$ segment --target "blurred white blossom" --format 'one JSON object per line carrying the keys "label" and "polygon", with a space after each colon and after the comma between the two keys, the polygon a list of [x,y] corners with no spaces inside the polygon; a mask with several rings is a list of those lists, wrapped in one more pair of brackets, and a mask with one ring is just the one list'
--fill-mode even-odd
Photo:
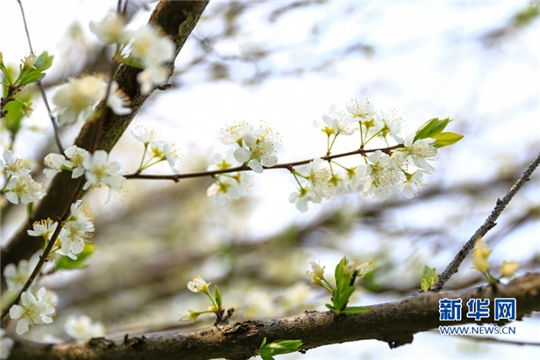
{"label": "blurred white blossom", "polygon": [[12,339],[6,336],[5,335],[5,330],[0,328],[0,359],[6,359],[10,356],[11,349],[14,343]]}
{"label": "blurred white blossom", "polygon": [[81,343],[88,341],[92,338],[104,336],[105,332],[105,328],[103,324],[97,321],[93,322],[91,318],[85,315],[76,316],[72,315],[68,317],[65,323],[64,328],[67,334],[78,342]]}
{"label": "blurred white blossom", "polygon": [[195,293],[206,292],[208,291],[210,283],[205,281],[200,275],[198,275],[186,284],[189,290]]}
{"label": "blurred white blossom", "polygon": [[13,264],[9,264],[5,266],[4,271],[4,278],[6,282],[8,290],[15,292],[21,289],[24,285],[28,279],[31,273],[39,260],[39,256],[37,253],[28,260],[24,259],[19,261],[17,265]]}
{"label": "blurred white blossom", "polygon": [[[85,75],[80,78],[70,78],[67,83],[60,88],[53,97],[53,101],[56,106],[56,111],[58,115],[58,121],[62,124],[70,124],[82,119],[86,120],[93,111],[98,102],[104,99],[107,92],[108,83],[99,76]],[[106,104],[118,115],[130,114],[131,110],[128,106],[129,100],[124,93],[120,91],[115,81],[111,85],[111,90]]]}
{"label": "blurred white blossom", "polygon": [[99,40],[107,44],[126,44],[129,40],[129,32],[126,30],[124,18],[120,15],[115,12],[111,12],[104,18],[98,22],[90,21],[90,27],[91,31],[95,33]]}

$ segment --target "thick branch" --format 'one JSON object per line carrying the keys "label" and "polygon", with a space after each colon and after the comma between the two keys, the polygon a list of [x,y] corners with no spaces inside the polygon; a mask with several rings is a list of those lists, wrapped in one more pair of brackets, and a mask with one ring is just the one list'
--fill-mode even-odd
{"label": "thick branch", "polygon": [[366,313],[336,316],[328,312],[306,312],[302,314],[273,320],[247,321],[230,325],[209,328],[185,334],[172,331],[149,334],[139,337],[125,337],[118,339],[93,339],[89,343],[77,345],[46,345],[17,343],[12,352],[12,359],[117,359],[121,358],[138,359],[201,359],[225,357],[231,359],[246,359],[253,355],[265,336],[270,342],[279,339],[302,339],[305,350],[329,344],[368,339],[375,339],[383,341],[394,347],[412,342],[414,333],[425,331],[443,325],[474,323],[474,320],[466,317],[466,306],[463,307],[462,320],[458,322],[439,322],[438,300],[444,298],[461,298],[464,304],[471,298],[493,299],[497,297],[517,298],[517,315],[519,319],[533,311],[540,311],[540,273],[526,275],[516,279],[506,285],[499,284],[443,293],[428,292],[406,298],[400,301],[370,306]]}
{"label": "thick branch", "polygon": [[476,240],[484,236],[491,229],[496,226],[496,221],[502,212],[514,196],[525,183],[527,182],[534,171],[540,163],[540,152],[536,158],[528,167],[518,179],[510,188],[506,194],[502,199],[497,199],[496,206],[482,225],[465,244],[439,277],[437,281],[431,288],[432,291],[439,291],[452,275],[458,271],[459,267],[468,254],[474,247]]}
{"label": "thick branch", "polygon": [[[113,78],[118,82],[120,88],[128,95],[131,100],[132,113],[124,116],[117,115],[102,104],[96,112],[98,116],[86,122],[75,141],[76,145],[88,149],[92,148],[96,132],[101,135],[97,148],[110,151],[113,147],[138,111],[148,96],[140,93],[136,77],[141,70],[125,65],[121,65]],[[8,263],[15,263],[22,258],[28,258],[42,246],[40,238],[27,236],[27,231],[34,221],[47,218],[58,218],[69,208],[69,203],[83,179],[71,179],[71,174],[67,172],[61,172],[54,178],[46,195],[42,200],[31,217],[1,253],[1,262],[2,270]],[[157,5],[150,18],[149,23],[159,26],[176,44],[176,53],[177,55],[193,29],[208,1],[179,1],[161,0]],[[172,74],[174,64],[170,63],[169,68]]]}

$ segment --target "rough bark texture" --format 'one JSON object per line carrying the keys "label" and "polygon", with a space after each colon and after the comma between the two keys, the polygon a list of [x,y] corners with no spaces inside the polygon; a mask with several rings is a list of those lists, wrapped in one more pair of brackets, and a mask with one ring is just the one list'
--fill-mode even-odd
{"label": "rough bark texture", "polygon": [[[126,334],[123,338],[115,339],[98,338],[81,345],[48,345],[17,342],[12,351],[11,359],[135,359],[203,359],[223,357],[231,359],[246,359],[254,355],[265,336],[269,342],[279,339],[302,339],[304,350],[328,344],[367,339],[377,339],[388,343],[391,348],[412,342],[414,333],[428,330],[438,326],[471,323],[475,321],[466,317],[466,306],[463,307],[462,320],[458,322],[439,322],[438,300],[444,298],[461,298],[464,305],[471,298],[493,299],[499,297],[516,298],[518,319],[534,311],[540,310],[540,273],[533,273],[516,279],[506,285],[498,284],[456,291],[439,293],[431,292],[411,296],[400,301],[370,306],[366,313],[336,316],[328,312],[306,312],[302,314],[273,320],[239,322],[231,325],[215,326],[185,334],[173,331],[130,337]],[[493,322],[493,319],[484,319],[484,323]]]}
{"label": "rough bark texture", "polygon": [[[122,64],[115,73],[114,78],[118,83],[120,88],[128,95],[131,100],[132,111],[129,115],[121,116],[115,114],[107,107],[100,105],[97,111],[98,117],[88,120],[80,131],[75,141],[76,145],[88,149],[93,148],[96,131],[100,136],[97,145],[97,149],[111,150],[136,114],[149,94],[144,95],[140,93],[136,77],[141,70]],[[46,218],[55,219],[63,214],[69,206],[75,192],[83,178],[71,179],[70,172],[61,172],[54,178],[45,196],[36,208],[30,219],[18,232],[12,240],[1,252],[1,264],[2,270],[8,263],[15,263],[34,254],[42,245],[43,239],[27,235],[27,231],[34,221]],[[165,34],[175,42],[177,55],[196,24],[208,1],[176,1],[162,0],[157,5],[150,18],[149,23],[161,28]],[[169,66],[171,75],[175,64],[170,63]]]}

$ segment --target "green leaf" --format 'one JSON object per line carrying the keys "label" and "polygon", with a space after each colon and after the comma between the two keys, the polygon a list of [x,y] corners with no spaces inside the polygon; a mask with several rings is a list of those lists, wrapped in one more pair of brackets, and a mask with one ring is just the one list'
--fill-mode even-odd
{"label": "green leaf", "polygon": [[62,256],[56,265],[56,270],[66,270],[86,268],[86,264],[84,264],[84,260],[94,253],[95,249],[94,244],[90,242],[86,242],[83,251],[78,255],[77,259],[73,260],[67,256]]}
{"label": "green leaf", "polygon": [[431,136],[431,137],[435,139],[435,141],[434,146],[438,148],[454,144],[455,143],[463,138],[463,135],[451,132],[446,132]]}
{"label": "green leaf", "polygon": [[259,354],[263,360],[274,360],[274,356],[284,354],[295,352],[299,350],[303,344],[301,340],[277,340],[273,342],[266,344],[267,340],[265,336],[258,350]]}
{"label": "green leaf", "polygon": [[36,82],[43,78],[46,74],[38,70],[32,69],[25,69],[27,70],[22,70],[16,82],[18,86],[23,86],[31,83]]}
{"label": "green leaf", "polygon": [[350,297],[355,290],[354,281],[356,277],[356,273],[351,273],[345,269],[349,261],[344,256],[338,264],[335,269],[335,274],[336,288],[333,293],[331,299],[333,304],[334,310],[330,309],[338,314],[345,308],[348,302]]}
{"label": "green leaf", "polygon": [[427,292],[436,281],[438,277],[438,275],[435,268],[431,268],[426,265],[425,265],[423,269],[423,272],[421,282],[421,289],[425,292]]}
{"label": "green leaf", "polygon": [[420,139],[428,138],[433,137],[438,134],[441,133],[451,120],[449,118],[441,120],[437,118],[432,118],[434,119],[429,120],[421,126],[419,130],[417,130],[415,137],[413,141],[414,142]]}
{"label": "green leaf", "polygon": [[24,111],[25,105],[23,101],[19,101],[16,95],[15,100],[9,101],[4,107],[4,111],[6,111],[6,114],[2,120],[3,124],[2,123],[3,127],[7,129],[11,134],[13,138],[14,138],[20,129],[22,125],[22,121],[21,121],[24,116]]}
{"label": "green leaf", "polygon": [[44,71],[51,67],[54,56],[51,55],[50,56],[46,50],[39,55],[34,64],[34,68],[39,71]]}

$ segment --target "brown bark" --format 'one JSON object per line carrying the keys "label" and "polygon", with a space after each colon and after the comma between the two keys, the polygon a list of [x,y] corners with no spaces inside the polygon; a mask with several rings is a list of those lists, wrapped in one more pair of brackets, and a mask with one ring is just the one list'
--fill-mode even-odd
{"label": "brown bark", "polygon": [[[111,150],[131,121],[137,113],[149,94],[144,95],[140,93],[136,77],[141,70],[122,64],[115,73],[114,78],[118,83],[120,88],[128,95],[131,100],[132,113],[124,116],[117,115],[102,104],[98,108],[96,117],[87,121],[80,131],[75,141],[76,145],[88,149],[93,147],[96,133],[100,134],[97,149]],[[34,221],[47,218],[55,219],[61,216],[69,206],[72,198],[83,179],[71,179],[70,172],[61,172],[54,178],[45,196],[36,208],[34,212],[27,222],[18,232],[7,246],[1,251],[1,264],[2,270],[8,263],[15,263],[21,259],[28,258],[42,247],[42,238],[27,236],[27,231]],[[165,34],[175,42],[177,55],[196,24],[208,1],[179,1],[161,0],[157,5],[150,18],[149,23],[161,28]],[[169,66],[171,75],[175,64],[170,63]]]}
{"label": "brown bark", "polygon": [[[174,331],[156,333],[135,337],[126,336],[116,339],[94,338],[87,343],[76,345],[55,345],[31,344],[18,342],[14,347],[10,359],[123,359],[202,359],[222,357],[233,359],[246,359],[254,355],[264,337],[271,341],[279,339],[301,339],[305,350],[329,344],[368,339],[377,339],[388,343],[391,348],[412,342],[414,334],[444,325],[471,323],[475,321],[466,317],[466,306],[463,307],[462,320],[458,322],[439,322],[438,301],[443,298],[461,298],[464,305],[471,298],[493,299],[498,297],[517,298],[517,318],[520,319],[533,311],[540,311],[540,273],[533,273],[517,278],[505,285],[498,284],[442,293],[431,292],[410,296],[400,301],[370,306],[366,313],[336,316],[329,312],[306,312],[302,314],[279,319],[258,321],[248,321],[222,326],[215,326],[185,334]],[[493,319],[485,319],[484,323],[493,322]]]}

